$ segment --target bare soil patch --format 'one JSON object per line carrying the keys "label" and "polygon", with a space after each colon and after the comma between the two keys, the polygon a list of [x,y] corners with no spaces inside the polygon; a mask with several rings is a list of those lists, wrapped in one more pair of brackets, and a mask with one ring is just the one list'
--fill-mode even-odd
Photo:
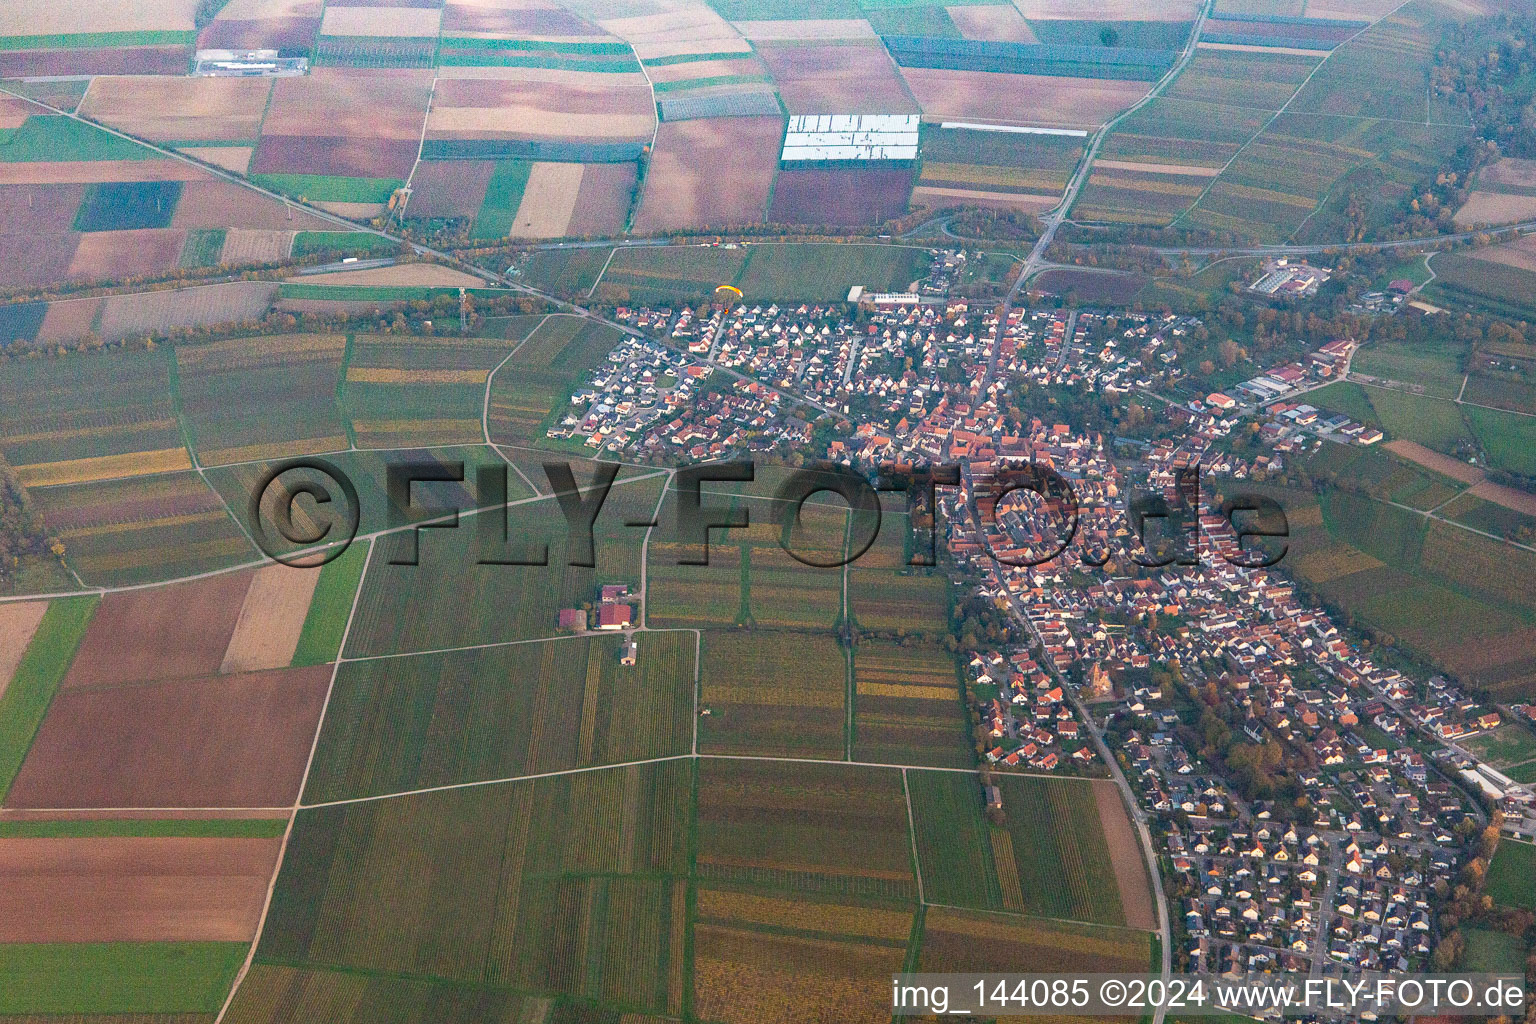
{"label": "bare soil patch", "polygon": [[[1200,0],[1097,0],[1092,7],[1092,18],[1102,21],[1134,20],[1145,21],[1193,21]],[[1080,20],[1086,16],[1081,0],[1012,0],[1025,19],[1062,20]]]}
{"label": "bare soil patch", "polygon": [[[372,70],[320,67],[305,76],[277,79],[263,130],[266,135],[332,137],[418,141],[432,80],[432,70]],[[390,175],[381,171],[365,176],[382,177]]]}
{"label": "bare soil patch", "polygon": [[1469,254],[1476,258],[1532,271],[1536,271],[1536,235],[1526,235],[1515,241],[1473,251]]}
{"label": "bare soil patch", "polygon": [[1037,195],[1022,193],[1009,193],[943,186],[920,185],[912,192],[911,205],[938,209],[950,206],[977,206],[1000,209],[1018,209],[1027,211],[1048,210],[1060,201],[1060,195]]}
{"label": "bare soil patch", "polygon": [[186,235],[182,229],[142,229],[126,231],[91,232],[81,235],[69,267],[68,276],[84,280],[118,279],[159,274],[176,266]]}
{"label": "bare soil patch", "polygon": [[379,7],[375,6],[343,7],[328,4],[323,15],[320,33],[331,36],[403,37],[438,36],[441,10],[418,7]]}
{"label": "bare soil patch", "polygon": [[622,230],[632,204],[637,180],[637,165],[633,163],[616,164],[587,164],[583,173],[580,192],[566,231],[573,236],[609,236]]}
{"label": "bare soil patch", "polygon": [[48,606],[48,601],[0,604],[0,697],[4,693]]}
{"label": "bare soil patch", "polygon": [[982,121],[1009,124],[1056,124],[1076,126],[1097,126],[1138,100],[1148,89],[1148,82],[1090,79],[1049,76],[1019,75],[940,69],[902,68],[902,74],[928,119]]}
{"label": "bare soil patch", "polygon": [[190,46],[171,46],[90,48],[0,51],[0,77],[127,75],[185,75],[190,55]]}
{"label": "bare soil patch", "polygon": [[602,35],[601,30],[569,12],[551,7],[528,6],[514,9],[496,0],[453,0],[443,8],[442,33],[458,35],[521,38],[546,38],[552,36],[576,37]]}
{"label": "bare soil patch", "polygon": [[1331,51],[1291,47],[1275,47],[1250,44],[1237,44],[1202,41],[1197,44],[1197,48],[1201,49],[1256,53],[1295,55],[1300,56],[1327,57]]}
{"label": "bare soil patch", "polygon": [[1536,188],[1536,160],[1504,157],[1491,165],[1480,170],[1477,176],[1478,180],[1492,184],[1497,184]]}
{"label": "bare soil patch", "polygon": [[260,195],[235,183],[224,181],[201,181],[189,183],[184,187],[172,220],[172,226],[179,228],[201,228],[224,227],[291,231],[332,229],[335,225]]}
{"label": "bare soil patch", "polygon": [[1147,931],[1156,931],[1158,926],[1141,846],[1115,784],[1107,780],[1092,782],[1098,811],[1114,871],[1120,890],[1122,905],[1127,926]]}
{"label": "bare soil patch", "polygon": [[584,173],[583,164],[539,162],[532,165],[509,236],[519,238],[551,238],[564,236],[577,203]]}
{"label": "bare soil patch", "polygon": [[864,19],[806,19],[802,20],[758,20],[733,22],[734,26],[746,39],[754,41],[836,40],[874,40],[878,38],[870,23]]}
{"label": "bare soil patch", "polygon": [[1003,5],[962,5],[946,7],[947,13],[965,38],[973,39],[1034,43],[1040,42],[1016,7]]}
{"label": "bare soil patch", "polygon": [[199,37],[198,46],[203,49],[260,49],[267,48],[292,51],[304,51],[311,48],[318,33],[320,22],[317,3],[316,15],[311,17],[293,17],[253,20],[227,20],[221,16],[205,27]]}
{"label": "bare soil patch", "polygon": [[0,184],[0,208],[5,211],[4,221],[0,223],[0,232],[30,235],[68,232],[85,192],[84,185],[77,183],[42,183],[38,184]]}
{"label": "bare soil patch", "polygon": [[1489,481],[1481,481],[1470,489],[1469,493],[1475,497],[1494,503],[1529,516],[1536,517],[1536,497],[1525,492]]}
{"label": "bare soil patch", "polygon": [[1536,196],[1507,195],[1474,191],[1468,197],[1467,202],[1454,214],[1454,222],[1459,227],[1470,227],[1481,224],[1493,225],[1511,223],[1536,217]]}
{"label": "bare soil patch", "polygon": [[332,670],[330,665],[304,669],[291,669],[84,690],[63,690],[56,696],[6,800],[13,807],[283,807],[295,800]]}
{"label": "bare soil patch", "polygon": [[296,568],[275,564],[257,571],[246,595],[220,669],[222,673],[245,672],[284,668],[292,662],[320,572],[319,568]]}
{"label": "bare soil patch", "polygon": [[253,140],[257,136],[272,80],[211,77],[128,77],[106,76],[94,80],[79,113],[135,135],[155,141],[190,140],[227,141]]}
{"label": "bare soil patch", "polygon": [[911,194],[913,171],[909,168],[862,168],[858,169],[827,169],[781,170],[776,180],[769,220],[776,223],[811,224],[877,224],[904,214]]}
{"label": "bare soil patch", "polygon": [[323,12],[324,0],[230,0],[220,11],[215,20],[256,20],[295,17],[319,18]]}
{"label": "bare soil patch", "polygon": [[248,941],[254,937],[281,844],[279,839],[214,838],[114,837],[106,838],[0,838],[0,883],[9,897],[0,904],[0,942],[163,941]]}
{"label": "bare soil patch", "polygon": [[547,82],[498,79],[449,79],[439,82],[428,121],[428,135],[435,137],[468,138],[649,139],[656,117],[649,88],[642,83],[624,87],[604,81],[611,76],[586,73],[583,81]]}
{"label": "bare soil patch", "polygon": [[243,175],[248,173],[251,158],[254,152],[254,147],[212,146],[214,147],[184,147],[180,149],[182,153],[209,164]]}
{"label": "bare soil patch", "polygon": [[1440,474],[1467,484],[1475,484],[1483,480],[1484,474],[1481,470],[1451,457],[1427,448],[1419,443],[1407,440],[1399,439],[1387,443],[1384,447],[1391,452]]}
{"label": "bare soil patch", "polygon": [[278,135],[267,134],[258,145],[251,166],[252,173],[313,174],[370,178],[406,178],[415,164],[419,148],[419,138],[403,139]]}
{"label": "bare soil patch", "polygon": [[408,216],[414,218],[474,217],[483,203],[486,190],[495,167],[494,160],[425,161],[417,167],[411,182],[413,191],[407,209]]}
{"label": "bare soil patch", "polygon": [[104,302],[103,298],[86,298],[88,299],[65,300],[50,303],[36,339],[40,342],[51,343],[77,340],[90,331]]}
{"label": "bare soil patch", "polygon": [[917,113],[918,109],[896,69],[883,47],[877,44],[777,45],[765,43],[758,50],[772,73],[786,108],[792,113]]}
{"label": "bare soil patch", "polygon": [[629,42],[641,60],[695,53],[749,52],[750,46],[730,24],[711,8],[702,3],[682,4],[657,13],[620,18],[598,19],[599,25],[608,32]]}
{"label": "bare soil patch", "polygon": [[104,596],[62,686],[66,690],[115,685],[132,682],[212,675],[220,668],[254,572],[235,572],[168,586]]}
{"label": "bare soil patch", "polygon": [[134,161],[71,161],[0,163],[0,185],[17,184],[80,184],[100,182],[174,181],[204,181],[209,173],[186,162],[169,158]]}
{"label": "bare soil patch", "polygon": [[724,226],[759,222],[763,218],[778,159],[783,125],[778,117],[735,117],[661,123],[636,224],[637,231],[657,231],[680,227]]}
{"label": "bare soil patch", "polygon": [[220,255],[220,262],[232,265],[272,262],[287,259],[292,247],[293,232],[280,230],[230,229],[226,235],[224,245]]}
{"label": "bare soil patch", "polygon": [[71,233],[36,234],[0,233],[0,287],[23,287],[55,283],[67,276],[80,235]]}
{"label": "bare soil patch", "polygon": [[191,30],[194,26],[194,15],[198,0],[93,0],[89,3],[50,3],[34,0],[30,2],[14,2],[6,6],[5,35],[39,35],[156,30]]}

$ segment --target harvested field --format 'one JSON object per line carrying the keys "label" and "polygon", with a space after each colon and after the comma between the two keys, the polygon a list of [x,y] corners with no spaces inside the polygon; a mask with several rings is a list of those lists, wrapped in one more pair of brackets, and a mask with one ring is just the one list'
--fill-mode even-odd
{"label": "harvested field", "polygon": [[515,238],[547,238],[560,237],[568,233],[568,225],[578,202],[584,169],[582,164],[537,162],[532,165],[515,218],[508,235]]}
{"label": "harvested field", "polygon": [[[1199,5],[1198,0],[1096,0],[1092,7],[1093,17],[1102,21],[1193,21]],[[1084,7],[1080,0],[1014,0],[1014,4],[1026,19],[1061,20],[1081,20],[1084,16]]]}
{"label": "harvested field", "polygon": [[286,174],[366,178],[405,179],[415,164],[419,147],[418,138],[400,139],[369,137],[343,137],[279,135],[266,133],[256,149],[251,166],[251,174]]}
{"label": "harvested field", "polygon": [[908,67],[900,70],[927,119],[1077,126],[1098,126],[1141,98],[1148,91],[1146,82],[1008,74]]}
{"label": "harvested field", "polygon": [[320,25],[319,4],[314,4],[316,12],[313,17],[293,17],[262,19],[232,19],[224,17],[229,8],[202,30],[198,40],[199,49],[274,49],[302,55],[312,49]]}
{"label": "harvested field", "polygon": [[288,280],[309,285],[342,286],[429,287],[484,287],[484,280],[462,271],[437,263],[406,263],[366,269],[297,276]]}
{"label": "harvested field", "polygon": [[752,54],[722,56],[718,58],[686,61],[661,64],[647,69],[647,77],[654,83],[660,85],[691,82],[695,80],[760,75],[764,72],[763,64]]}
{"label": "harvested field", "polygon": [[253,146],[195,146],[193,147],[179,147],[179,151],[193,158],[223,169],[242,175],[247,173],[254,150]]}
{"label": "harvested field", "polygon": [[[263,130],[264,136],[314,136],[345,139],[410,141],[414,154],[426,109],[432,74],[429,70],[368,70],[319,67],[312,70],[309,75],[276,79]],[[375,170],[369,177],[388,177],[384,170]]]}
{"label": "harvested field", "polygon": [[268,281],[239,281],[221,284],[110,296],[105,299],[98,333],[106,340],[116,340],[133,334],[163,332],[173,327],[222,324],[262,318],[271,303],[278,284]]}
{"label": "harvested field", "polygon": [[1536,272],[1536,235],[1525,235],[1515,241],[1474,250],[1469,255],[1476,258],[1508,266]]}
{"label": "harvested field", "polygon": [[905,214],[912,188],[913,171],[909,168],[781,170],[776,178],[769,220],[776,223],[797,224],[878,224]]}
{"label": "harvested field", "polygon": [[964,38],[1029,43],[1035,43],[1039,41],[1016,7],[1005,5],[962,5],[946,7],[946,11]]}
{"label": "harvested field", "polygon": [[1276,47],[1247,44],[1219,43],[1201,41],[1196,46],[1202,50],[1228,51],[1250,53],[1281,54],[1322,58],[1327,57],[1330,51],[1290,47]]}
{"label": "harvested field", "polygon": [[1476,181],[1480,183],[1514,186],[1524,188],[1536,188],[1536,160],[1504,157],[1494,163],[1478,171]]}
{"label": "harvested field", "polygon": [[609,164],[589,164],[585,166],[575,208],[566,227],[566,233],[571,236],[605,236],[615,234],[624,228],[634,197],[637,180],[637,164],[630,162]]}
{"label": "harvested field", "polygon": [[735,28],[746,38],[755,42],[768,41],[785,41],[874,40],[878,38],[869,22],[863,18],[849,19],[759,20],[733,22]]}
{"label": "harvested field", "polygon": [[407,208],[410,218],[473,218],[479,210],[496,163],[488,160],[425,161],[417,167],[411,180],[413,192]]}
{"label": "harvested field", "polygon": [[0,907],[0,942],[211,941],[247,942],[254,937],[281,843],[280,839],[252,838],[107,837],[99,838],[0,838],[0,881],[10,898]]}
{"label": "harvested field", "polygon": [[783,127],[779,118],[743,117],[661,123],[635,227],[640,233],[683,227],[721,226],[755,223],[763,219],[778,160]]}
{"label": "harvested field", "polygon": [[178,229],[138,229],[140,230],[91,232],[81,235],[70,262],[67,277],[85,280],[118,280],[135,277],[159,275],[177,266],[186,231]]}
{"label": "harvested field", "polygon": [[680,3],[673,7],[663,8],[657,13],[625,17],[597,19],[600,26],[610,33],[629,42],[640,60],[648,60],[685,54],[706,53],[749,52],[750,46],[725,19],[703,3]]}
{"label": "harvested field", "polygon": [[18,50],[0,51],[0,77],[24,77],[122,75],[181,75],[186,73],[189,55],[189,46],[139,46],[74,49]]}
{"label": "harvested field", "polygon": [[1096,159],[1093,166],[1096,170],[1100,168],[1154,174],[1191,176],[1200,177],[1215,177],[1219,175],[1220,168],[1192,165],[1153,163]]}
{"label": "harvested field", "polygon": [[363,6],[347,7],[328,4],[324,12],[320,32],[328,36],[379,37],[384,38],[438,36],[442,11],[436,8]]}
{"label": "harvested field", "polygon": [[877,43],[822,45],[760,45],[759,53],[773,75],[775,84],[789,113],[821,113],[832,110],[850,113],[916,113],[918,109],[885,49]]}
{"label": "harvested field", "polygon": [[1526,196],[1474,191],[1470,193],[1465,204],[1455,212],[1454,221],[1458,228],[1469,228],[1479,225],[1498,225],[1536,218],[1536,195]]}
{"label": "harvested field", "polygon": [[910,203],[915,207],[926,207],[936,209],[953,206],[975,206],[1040,211],[1049,210],[1060,202],[1060,195],[1038,195],[1023,193],[1012,193],[941,186],[920,185],[913,190]]}
{"label": "harvested field", "polygon": [[1385,449],[1440,474],[1467,484],[1476,484],[1484,478],[1483,472],[1460,460],[1429,449],[1416,442],[1398,438],[1384,445]]}
{"label": "harvested field", "polygon": [[77,184],[0,185],[0,205],[7,213],[6,223],[0,226],[0,281],[9,286],[41,285],[54,283],[65,277],[79,236],[69,231],[84,194],[84,186]]}
{"label": "harvested field", "polygon": [[656,120],[650,90],[642,81],[631,87],[609,82],[610,74],[585,74],[583,82],[518,81],[498,78],[462,78],[439,81],[427,122],[429,138],[494,138],[573,139],[603,141],[649,139]]}
{"label": "harvested field", "polygon": [[38,161],[0,163],[0,185],[82,184],[108,182],[191,181],[206,180],[207,172],[183,161],[167,158],[153,158],[141,160],[113,160],[44,162]]}
{"label": "harvested field", "polygon": [[134,77],[102,76],[94,80],[79,113],[133,135],[155,141],[197,140],[204,141],[235,141],[256,139],[271,88],[271,79],[253,78],[140,76]]}
{"label": "harvested field", "polygon": [[236,20],[255,20],[294,17],[321,17],[324,0],[230,0],[219,12],[218,18]]}
{"label": "harvested field", "polygon": [[1526,515],[1536,517],[1536,497],[1525,492],[1484,480],[1470,489],[1469,493],[1473,496]]}
{"label": "harvested field", "polygon": [[6,800],[9,807],[287,807],[296,799],[332,670],[328,665],[86,690],[64,688],[55,698]]}
{"label": "harvested field", "polygon": [[176,228],[229,228],[291,231],[323,229],[332,225],[306,213],[260,195],[235,183],[226,181],[199,181],[184,184],[170,226]]}
{"label": "harvested field", "polygon": [[384,203],[346,202],[326,202],[316,201],[315,205],[321,209],[333,214],[358,221],[368,221],[385,213],[386,207]]}
{"label": "harvested field", "polygon": [[102,298],[67,300],[51,302],[36,336],[36,340],[51,343],[78,340],[91,330],[104,303]]}
{"label": "harvested field", "polygon": [[1142,847],[1115,784],[1106,779],[1093,782],[1094,795],[1115,878],[1119,886],[1126,927],[1152,932],[1158,929],[1156,910],[1147,877]]}
{"label": "harvested field", "polygon": [[256,230],[232,228],[227,233],[219,259],[221,263],[232,265],[255,264],[280,261],[288,258],[292,246],[293,232],[284,230]]}
{"label": "harvested field", "polygon": [[184,31],[193,29],[197,0],[98,0],[82,5],[49,3],[38,0],[22,0],[7,6],[5,34],[21,36],[143,31],[147,30]]}
{"label": "harvested field", "polygon": [[0,604],[0,697],[3,695],[47,609],[48,601]]}
{"label": "harvested field", "polygon": [[444,8],[441,28],[444,35],[515,39],[600,37],[604,34],[593,25],[560,8],[532,3],[507,4],[502,0],[448,0]]}
{"label": "harvested field", "polygon": [[[234,572],[164,587],[109,595],[103,599],[63,684],[65,690],[114,686],[127,683],[213,675],[220,668],[254,573]],[[136,637],[134,644],[124,645],[123,637]]]}
{"label": "harvested field", "polygon": [[246,594],[235,627],[220,668],[221,673],[245,672],[284,668],[292,663],[321,568],[296,568],[276,564],[257,571]]}

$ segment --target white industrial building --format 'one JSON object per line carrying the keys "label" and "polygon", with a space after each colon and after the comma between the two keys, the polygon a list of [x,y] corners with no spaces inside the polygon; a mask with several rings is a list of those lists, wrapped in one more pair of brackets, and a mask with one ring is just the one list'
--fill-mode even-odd
{"label": "white industrial building", "polygon": [[858,161],[909,161],[917,158],[920,114],[824,114],[819,115],[794,115],[789,118],[781,159],[785,162]]}

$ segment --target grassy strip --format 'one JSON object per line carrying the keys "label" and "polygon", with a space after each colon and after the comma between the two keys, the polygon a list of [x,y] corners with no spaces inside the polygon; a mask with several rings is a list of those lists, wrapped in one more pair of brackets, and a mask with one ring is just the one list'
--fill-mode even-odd
{"label": "grassy strip", "polygon": [[393,192],[405,183],[399,179],[363,178],[306,174],[254,174],[249,177],[252,182],[262,187],[308,201],[329,202],[386,203]]}
{"label": "grassy strip", "polygon": [[190,44],[195,41],[196,32],[189,30],[139,30],[129,31],[6,36],[0,38],[0,50],[9,51],[39,49],[82,49],[139,46],[156,46]]}
{"label": "grassy strip", "polygon": [[229,942],[94,942],[84,943],[0,944],[0,1014],[173,1013],[214,1013],[219,1010],[246,953],[246,944]]}
{"label": "grassy strip", "polygon": [[370,544],[354,544],[340,556],[322,568],[292,662],[292,667],[305,667],[331,663],[338,657],[347,619],[366,564]]}
{"label": "grassy strip", "polygon": [[291,253],[295,259],[315,253],[332,252],[352,254],[357,253],[368,253],[393,254],[399,251],[400,243],[385,237],[365,232],[341,231],[301,231],[296,234]]}
{"label": "grassy strip", "polygon": [[0,162],[10,163],[31,162],[129,160],[143,160],[157,155],[154,151],[75,119],[57,115],[34,115],[29,117],[0,144]]}
{"label": "grassy strip", "polygon": [[0,821],[0,838],[98,838],[121,837],[229,838],[276,838],[282,836],[286,827],[286,819],[257,818],[235,819],[156,819],[30,820]]}
{"label": "grassy strip", "polygon": [[768,83],[773,81],[772,76],[759,74],[757,75],[729,75],[700,78],[696,79],[654,83],[653,88],[656,93],[676,92],[720,86]]}
{"label": "grassy strip", "polygon": [[99,599],[93,596],[54,600],[50,605],[0,701],[0,797],[8,792],[58,687],[70,665]]}

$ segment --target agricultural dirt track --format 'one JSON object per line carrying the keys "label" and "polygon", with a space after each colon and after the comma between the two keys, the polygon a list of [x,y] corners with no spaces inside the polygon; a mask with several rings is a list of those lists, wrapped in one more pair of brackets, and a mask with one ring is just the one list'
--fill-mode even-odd
{"label": "agricultural dirt track", "polygon": [[1146,876],[1141,846],[1115,784],[1107,780],[1092,782],[1096,804],[1114,871],[1120,890],[1123,913],[1128,927],[1155,933],[1158,929],[1158,918]]}
{"label": "agricultural dirt track", "polygon": [[0,838],[0,886],[8,896],[0,905],[0,942],[165,941],[249,941],[254,935],[280,847],[280,839],[107,837],[103,838]]}
{"label": "agricultural dirt track", "polygon": [[174,807],[275,807],[291,804],[298,792],[322,704],[331,678],[332,666],[323,666],[60,692],[54,700],[8,796],[6,805],[19,808]]}
{"label": "agricultural dirt track", "polygon": [[46,601],[0,605],[0,697],[4,693],[48,606]]}
{"label": "agricultural dirt track", "polygon": [[218,672],[254,573],[238,571],[187,583],[106,596],[101,602],[62,686],[67,690],[143,681],[211,675]]}
{"label": "agricultural dirt track", "polygon": [[1399,439],[1388,443],[1384,447],[1391,452],[1443,475],[1467,484],[1478,484],[1484,477],[1483,472],[1459,460],[1431,450],[1416,442]]}
{"label": "agricultural dirt track", "polygon": [[320,568],[295,568],[276,564],[257,571],[246,594],[235,628],[219,670],[225,673],[285,668],[293,659],[320,573]]}

